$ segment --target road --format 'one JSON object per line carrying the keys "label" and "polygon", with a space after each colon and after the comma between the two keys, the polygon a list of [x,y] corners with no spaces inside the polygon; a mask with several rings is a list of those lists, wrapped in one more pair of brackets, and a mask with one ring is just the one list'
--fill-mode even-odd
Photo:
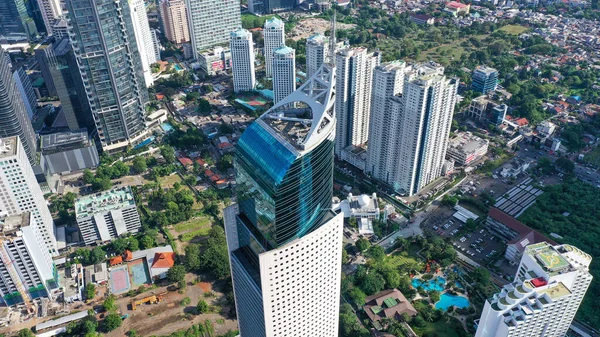
{"label": "road", "polygon": [[409,237],[424,234],[420,227],[421,223],[429,218],[433,211],[439,207],[439,202],[435,201],[424,212],[420,212],[415,216],[415,220],[411,223],[409,223],[407,227],[399,230],[391,234],[387,237],[377,243],[377,244],[385,249],[389,248],[393,245],[395,240],[400,237]]}

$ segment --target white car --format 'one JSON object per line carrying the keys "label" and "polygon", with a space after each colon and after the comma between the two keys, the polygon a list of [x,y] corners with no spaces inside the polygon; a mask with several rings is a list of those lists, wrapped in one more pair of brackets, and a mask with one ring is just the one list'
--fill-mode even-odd
{"label": "white car", "polygon": [[466,237],[462,237],[460,240],[460,242],[465,242],[466,241]]}

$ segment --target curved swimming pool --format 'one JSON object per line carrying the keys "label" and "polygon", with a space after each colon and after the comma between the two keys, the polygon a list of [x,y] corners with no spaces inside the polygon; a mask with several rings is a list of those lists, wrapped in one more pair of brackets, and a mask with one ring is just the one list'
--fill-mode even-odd
{"label": "curved swimming pool", "polygon": [[414,288],[421,288],[425,290],[426,291],[433,291],[433,290],[442,292],[445,289],[446,279],[440,276],[439,276],[426,281],[417,278],[413,278],[411,283]]}
{"label": "curved swimming pool", "polygon": [[447,293],[444,293],[440,296],[440,300],[435,304],[435,308],[446,312],[448,308],[452,306],[459,308],[466,308],[470,306],[470,302],[467,298],[460,296],[452,295]]}

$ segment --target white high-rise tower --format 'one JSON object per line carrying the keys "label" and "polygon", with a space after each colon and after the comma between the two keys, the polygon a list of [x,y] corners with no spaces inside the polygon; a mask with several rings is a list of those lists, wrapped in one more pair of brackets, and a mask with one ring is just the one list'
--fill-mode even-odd
{"label": "white high-rise tower", "polygon": [[44,25],[46,29],[48,35],[53,35],[53,29],[56,22],[62,15],[63,13],[60,2],[60,0],[37,0],[38,6],[43,19]]}
{"label": "white high-rise tower", "polygon": [[145,84],[148,87],[153,84],[153,80],[150,65],[158,61],[156,58],[157,53],[155,49],[155,44],[152,38],[148,21],[144,0],[129,0],[131,19],[141,61]]}
{"label": "white high-rise tower", "polygon": [[255,78],[255,62],[254,48],[252,38],[252,34],[248,31],[244,29],[239,29],[231,33],[230,45],[232,60],[232,69],[235,92],[246,91],[254,89],[256,83]]}
{"label": "white high-rise tower", "polygon": [[394,78],[394,88],[385,88],[381,82],[377,86],[377,95],[374,99],[386,101],[374,103],[376,116],[372,116],[371,126],[376,138],[370,138],[366,171],[378,179],[386,182],[396,189],[409,195],[413,195],[437,178],[441,176],[446,154],[447,144],[454,108],[456,103],[457,79],[447,79],[443,74],[444,68],[434,64],[418,64],[404,68],[404,85],[401,96],[387,96],[399,90],[397,83],[399,74],[384,74],[392,69],[379,68],[378,82],[384,81],[385,77]]}
{"label": "white high-rise tower", "polygon": [[265,21],[263,32],[264,40],[264,52],[265,62],[266,76],[271,78],[272,74],[272,69],[273,51],[285,45],[285,33],[284,24],[279,18],[273,17]]}
{"label": "white high-rise tower", "polygon": [[368,140],[372,82],[372,75],[374,67],[378,65],[380,61],[380,57],[378,53],[368,53],[367,48],[360,48],[342,49],[335,54],[337,70],[336,85],[337,90],[336,101],[336,117],[337,121],[336,138],[336,147],[335,152],[337,156],[341,156],[342,151],[347,147],[351,145],[360,146],[364,145]]}
{"label": "white high-rise tower", "polygon": [[317,34],[307,39],[306,44],[306,57],[307,77],[310,78],[320,67],[323,63],[327,62],[327,60],[329,49],[329,38],[328,38],[321,34]]}
{"label": "white high-rise tower", "polygon": [[272,69],[273,73],[273,81],[274,101],[275,105],[277,103],[295,91],[296,87],[295,66],[295,49],[286,46],[282,46],[273,51]]}
{"label": "white high-rise tower", "polygon": [[27,156],[19,137],[15,136],[0,139],[0,215],[18,215],[26,212],[30,212],[33,219],[50,254],[54,255],[58,254],[53,221],[52,217]]}
{"label": "white high-rise tower", "polygon": [[241,26],[240,0],[186,0],[189,21],[190,37],[193,49],[195,60],[199,57],[198,52],[228,43],[230,37],[230,33]]}
{"label": "white high-rise tower", "polygon": [[529,336],[564,337],[592,280],[592,276],[589,272],[589,267],[592,259],[590,255],[573,246],[565,244],[556,246],[552,246],[546,242],[526,246],[514,282],[504,286],[502,290],[491,298],[486,300],[475,337],[522,337]]}

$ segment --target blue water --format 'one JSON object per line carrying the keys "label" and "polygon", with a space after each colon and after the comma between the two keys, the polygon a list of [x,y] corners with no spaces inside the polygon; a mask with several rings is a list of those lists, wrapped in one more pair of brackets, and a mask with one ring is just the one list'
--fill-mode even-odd
{"label": "blue water", "polygon": [[177,71],[179,71],[183,70],[182,66],[176,63],[174,66],[174,69]]}
{"label": "blue water", "polygon": [[170,132],[174,130],[174,127],[169,123],[163,123],[162,122],[161,127],[165,132]]}
{"label": "blue water", "polygon": [[141,148],[149,144],[153,141],[155,137],[151,136],[153,137],[150,137],[145,140],[134,147],[134,149],[135,149]]}
{"label": "blue water", "polygon": [[435,290],[440,292],[444,290],[446,281],[443,277],[438,276],[428,281],[421,281],[423,280],[417,278],[413,278],[412,283],[411,281],[413,287],[416,288],[421,288],[427,291],[431,291]]}
{"label": "blue water", "polygon": [[445,311],[452,306],[459,308],[466,308],[470,306],[470,301],[466,298],[461,296],[457,296],[446,293],[441,295],[441,296],[439,301],[435,304],[435,308],[440,310]]}
{"label": "blue water", "polygon": [[460,289],[464,289],[464,286],[458,281],[456,281],[455,284],[456,287]]}

